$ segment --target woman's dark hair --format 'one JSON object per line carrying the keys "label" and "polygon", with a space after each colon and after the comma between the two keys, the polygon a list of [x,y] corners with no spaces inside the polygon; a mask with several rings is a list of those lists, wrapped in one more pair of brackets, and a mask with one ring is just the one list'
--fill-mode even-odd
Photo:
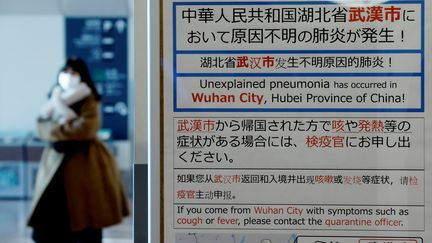
{"label": "woman's dark hair", "polygon": [[78,57],[71,57],[69,58],[68,58],[65,64],[62,68],[61,71],[65,71],[69,68],[78,73],[79,73],[80,77],[81,77],[81,81],[88,85],[89,88],[91,89],[92,93],[97,100],[101,100],[101,96],[97,90],[97,89],[94,82],[91,77],[88,66],[87,65],[84,60]]}

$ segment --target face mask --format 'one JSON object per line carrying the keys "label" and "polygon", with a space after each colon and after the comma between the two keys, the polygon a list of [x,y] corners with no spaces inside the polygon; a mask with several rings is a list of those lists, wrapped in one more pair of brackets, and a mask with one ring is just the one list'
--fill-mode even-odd
{"label": "face mask", "polygon": [[63,90],[73,89],[74,88],[78,86],[81,81],[80,76],[76,75],[72,75],[68,73],[62,72],[59,75],[59,81],[58,79],[59,84]]}

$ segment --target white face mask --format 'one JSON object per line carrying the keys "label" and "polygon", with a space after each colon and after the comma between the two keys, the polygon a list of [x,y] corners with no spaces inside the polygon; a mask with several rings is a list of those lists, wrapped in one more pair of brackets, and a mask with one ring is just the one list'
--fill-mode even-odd
{"label": "white face mask", "polygon": [[72,75],[68,73],[62,72],[60,72],[58,80],[59,84],[63,90],[73,89],[74,88],[78,86],[81,81],[80,76],[78,75]]}

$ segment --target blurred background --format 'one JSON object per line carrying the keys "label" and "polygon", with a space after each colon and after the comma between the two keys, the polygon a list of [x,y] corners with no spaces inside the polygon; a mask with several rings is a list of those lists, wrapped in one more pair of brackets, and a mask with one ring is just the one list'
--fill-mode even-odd
{"label": "blurred background", "polygon": [[[133,75],[133,1],[126,0],[0,0],[0,236],[1,242],[16,243],[30,243],[30,229],[26,227],[29,205],[33,190],[35,177],[44,143],[35,137],[36,119],[38,112],[46,100],[48,92],[57,79],[58,72],[68,56],[78,56],[84,59],[89,66],[98,90],[103,95],[103,103],[101,111],[103,116],[103,128],[99,133],[99,137],[104,140],[117,159],[123,181],[131,202],[132,196],[133,112],[133,90],[134,86]],[[104,242],[132,242],[132,220],[130,216],[122,224],[104,230]]]}

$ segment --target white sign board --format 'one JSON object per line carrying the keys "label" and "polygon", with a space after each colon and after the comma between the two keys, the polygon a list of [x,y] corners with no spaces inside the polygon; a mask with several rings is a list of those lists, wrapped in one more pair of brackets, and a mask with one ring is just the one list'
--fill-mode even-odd
{"label": "white sign board", "polygon": [[431,204],[431,127],[429,87],[430,69],[429,7],[423,0],[365,1],[354,0],[316,1],[303,0],[289,1],[189,1],[163,0],[161,4],[162,61],[161,93],[163,97],[161,159],[161,241],[167,243],[375,243],[432,243]]}

